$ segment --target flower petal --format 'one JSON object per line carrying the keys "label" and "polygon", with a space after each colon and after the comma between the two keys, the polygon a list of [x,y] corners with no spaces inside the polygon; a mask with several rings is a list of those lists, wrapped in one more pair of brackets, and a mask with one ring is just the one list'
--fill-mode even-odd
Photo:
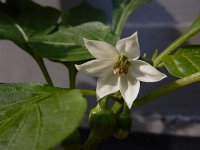
{"label": "flower petal", "polygon": [[120,76],[120,91],[126,103],[129,108],[129,110],[132,106],[133,102],[136,98],[139,92],[140,86],[140,82],[133,77],[130,77],[132,76],[128,74],[125,76]]}
{"label": "flower petal", "polygon": [[136,79],[144,82],[154,82],[162,80],[162,79],[167,77],[167,76],[159,71],[149,64],[143,61],[139,60],[134,60],[136,61],[131,61],[131,65],[128,67],[130,67],[129,70]]}
{"label": "flower petal", "polygon": [[105,42],[101,41],[97,41],[84,39],[84,40],[86,47],[91,54],[96,58],[103,60],[111,60],[116,56],[118,55],[118,50],[117,52],[116,48],[109,44]]}
{"label": "flower petal", "polygon": [[78,71],[88,74],[92,76],[99,77],[103,75],[108,69],[112,70],[113,62],[111,61],[104,61],[96,59],[94,60],[92,60],[80,65],[75,65],[75,67],[76,67]]}
{"label": "flower petal", "polygon": [[106,72],[106,74],[98,79],[97,83],[97,87],[96,91],[97,95],[97,100],[101,99],[103,97],[112,93],[114,93],[118,91],[119,89],[119,78],[117,74],[116,76],[113,72],[113,70]]}
{"label": "flower petal", "polygon": [[129,58],[134,59],[134,60],[139,58],[140,54],[140,51],[138,39],[137,32],[134,33],[134,34],[127,38],[121,39],[121,40],[117,42],[116,47],[119,52],[123,54]]}

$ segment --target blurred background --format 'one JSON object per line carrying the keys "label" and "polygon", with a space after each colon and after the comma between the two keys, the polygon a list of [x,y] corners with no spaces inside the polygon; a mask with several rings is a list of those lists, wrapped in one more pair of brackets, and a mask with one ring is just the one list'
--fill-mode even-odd
{"label": "blurred background", "polygon": [[[136,31],[138,31],[139,40],[142,53],[146,52],[149,59],[157,48],[160,53],[165,47],[166,47],[190,26],[193,21],[200,13],[200,0],[154,0],[154,1],[138,9],[135,13],[131,15],[125,27],[125,28],[121,38],[129,36]],[[160,98],[153,102],[137,108],[133,110],[132,114],[135,121],[133,130],[140,131],[148,131],[154,133],[166,133],[190,136],[200,136],[200,94],[199,92],[200,86],[199,82],[183,88]],[[39,68],[30,56],[19,48],[13,43],[9,41],[3,40],[0,43],[0,82],[45,82],[45,81]],[[45,60],[45,63],[56,87],[68,87],[68,76],[65,66]],[[82,0],[33,0],[44,6],[51,6],[63,11],[66,11],[79,4]],[[95,89],[96,85],[96,79],[83,74],[79,73],[77,82],[76,84],[78,88]],[[107,0],[88,0],[89,3],[105,11],[109,20],[108,24],[111,24],[111,1]],[[139,96],[149,92],[150,91],[163,84],[174,80],[174,78],[168,78],[161,82],[148,85],[142,86]],[[200,35],[198,35],[189,40],[187,44],[200,44]],[[89,109],[97,104],[94,98],[89,98]],[[83,127],[87,127],[87,119],[85,119],[82,125]],[[167,73],[164,69],[162,72]]]}

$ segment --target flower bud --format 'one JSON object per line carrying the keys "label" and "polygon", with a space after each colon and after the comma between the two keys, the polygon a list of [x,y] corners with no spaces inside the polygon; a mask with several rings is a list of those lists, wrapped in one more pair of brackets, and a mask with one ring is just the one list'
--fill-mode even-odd
{"label": "flower bud", "polygon": [[101,108],[98,104],[96,107],[91,110],[89,117],[89,122],[91,129],[91,131],[96,138],[100,140],[102,140],[106,139],[110,137],[114,129],[116,122],[115,116],[112,111],[108,108]]}
{"label": "flower bud", "polygon": [[116,114],[116,127],[113,133],[113,136],[118,139],[125,139],[129,135],[132,124],[132,119],[130,115],[129,111],[123,111],[122,113],[118,114]]}

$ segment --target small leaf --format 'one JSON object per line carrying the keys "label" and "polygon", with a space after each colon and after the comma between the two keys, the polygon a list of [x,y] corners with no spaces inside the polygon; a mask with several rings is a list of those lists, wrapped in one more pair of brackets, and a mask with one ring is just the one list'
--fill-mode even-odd
{"label": "small leaf", "polygon": [[118,24],[121,24],[123,22],[124,25],[125,23],[125,22],[129,15],[133,12],[138,8],[147,3],[151,1],[152,0],[112,0],[113,10],[113,18],[112,22],[114,31],[118,30],[120,30],[116,28],[118,28]]}
{"label": "small leaf", "polygon": [[176,77],[182,78],[184,77],[200,71],[200,46],[198,45],[195,45],[191,46],[186,46],[181,48],[173,55],[169,55],[165,57],[163,61],[165,66],[171,75],[175,76]]}
{"label": "small leaf", "polygon": [[104,25],[104,24],[97,22],[92,22],[88,23],[82,24],[81,25],[69,28],[63,27],[58,30],[59,31],[46,36],[38,37],[36,38],[31,40],[30,43],[32,46],[33,50],[37,55],[53,60],[62,61],[66,62],[67,61],[78,61],[85,60],[93,58],[86,48],[84,44],[83,39],[84,38],[95,40],[105,41],[111,44],[115,44],[118,38],[112,33],[109,27]]}
{"label": "small leaf", "polygon": [[51,148],[58,144],[73,132],[77,128],[81,121],[85,112],[86,108],[86,102],[78,90],[70,90],[50,87],[45,85],[28,83],[24,84],[20,83],[18,84],[0,84],[0,145],[0,149],[5,150],[46,150]]}
{"label": "small leaf", "polygon": [[156,49],[152,56],[151,61],[154,62],[154,61],[158,55],[158,50]]}
{"label": "small leaf", "polygon": [[74,26],[79,25],[83,23],[95,21],[99,21],[105,23],[106,23],[107,18],[105,12],[102,10],[98,8],[96,8],[87,2],[85,1],[83,1],[80,5],[74,8],[73,8],[67,12],[62,15],[61,20],[61,25]]}

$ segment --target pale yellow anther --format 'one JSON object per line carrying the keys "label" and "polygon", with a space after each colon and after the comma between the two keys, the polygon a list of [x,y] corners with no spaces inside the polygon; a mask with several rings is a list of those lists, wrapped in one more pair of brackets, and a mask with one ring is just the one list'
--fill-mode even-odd
{"label": "pale yellow anther", "polygon": [[121,74],[126,75],[128,72],[129,64],[128,59],[129,58],[123,55],[120,56],[118,56],[115,63],[113,67],[115,75],[116,74],[121,75]]}

